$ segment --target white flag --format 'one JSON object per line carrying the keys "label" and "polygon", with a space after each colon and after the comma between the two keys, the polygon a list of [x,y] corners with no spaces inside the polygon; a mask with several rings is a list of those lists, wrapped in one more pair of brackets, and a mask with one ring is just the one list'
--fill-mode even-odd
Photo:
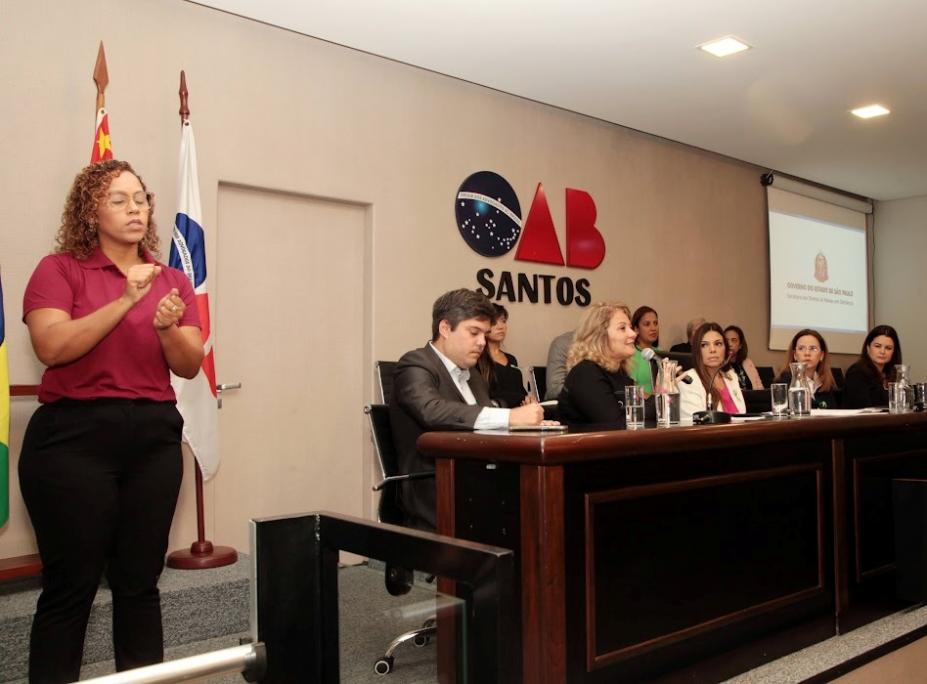
{"label": "white flag", "polygon": [[217,471],[219,463],[217,397],[212,333],[210,324],[205,245],[198,181],[195,144],[192,126],[188,120],[183,122],[180,148],[179,201],[168,264],[183,271],[193,284],[200,321],[205,356],[200,371],[195,378],[188,380],[172,375],[172,382],[177,398],[177,406],[184,419],[183,439],[189,446],[200,466],[204,480],[210,479]]}

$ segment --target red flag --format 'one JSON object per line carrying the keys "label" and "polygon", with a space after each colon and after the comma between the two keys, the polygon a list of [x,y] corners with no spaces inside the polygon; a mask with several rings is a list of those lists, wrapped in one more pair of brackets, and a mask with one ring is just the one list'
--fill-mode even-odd
{"label": "red flag", "polygon": [[101,40],[92,79],[96,85],[97,91],[96,104],[97,112],[94,139],[91,151],[91,163],[95,163],[113,158],[112,146],[109,129],[108,113],[105,108],[105,90],[108,83],[108,73],[103,44]]}
{"label": "red flag", "polygon": [[105,109],[100,108],[97,113],[95,134],[91,152],[91,163],[95,163],[113,158],[111,140],[109,130],[108,113]]}

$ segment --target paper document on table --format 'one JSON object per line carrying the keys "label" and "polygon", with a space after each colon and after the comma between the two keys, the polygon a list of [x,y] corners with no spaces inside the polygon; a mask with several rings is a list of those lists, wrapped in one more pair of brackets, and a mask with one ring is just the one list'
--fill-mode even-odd
{"label": "paper document on table", "polygon": [[811,416],[839,417],[843,417],[867,414],[873,414],[884,413],[888,409],[876,407],[868,407],[870,408],[852,409],[811,409]]}

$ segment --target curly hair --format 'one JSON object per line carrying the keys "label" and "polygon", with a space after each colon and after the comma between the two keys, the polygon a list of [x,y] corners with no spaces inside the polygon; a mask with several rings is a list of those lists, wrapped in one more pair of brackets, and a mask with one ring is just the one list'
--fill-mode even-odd
{"label": "curly hair", "polygon": [[[97,230],[99,203],[104,199],[112,181],[123,172],[129,172],[136,177],[147,192],[144,182],[127,161],[110,160],[89,165],[80,171],[75,178],[67,197],[62,214],[60,227],[56,237],[57,247],[55,251],[69,253],[79,260],[87,259],[99,243]],[[139,255],[143,255],[145,249],[159,256],[159,241],[156,224],[153,218],[154,204],[152,200],[148,214],[148,225],[145,235],[138,245]]]}
{"label": "curly hair", "polygon": [[599,302],[591,305],[576,331],[573,342],[569,349],[566,367],[568,371],[580,362],[588,359],[611,373],[623,368],[626,374],[629,370],[630,358],[617,361],[609,351],[608,336],[608,327],[615,312],[620,310],[630,319],[630,310],[625,304],[614,302]]}

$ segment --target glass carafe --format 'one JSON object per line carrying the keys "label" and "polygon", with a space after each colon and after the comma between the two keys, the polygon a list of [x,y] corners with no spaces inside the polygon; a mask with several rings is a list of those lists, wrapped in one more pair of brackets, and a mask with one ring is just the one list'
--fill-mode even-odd
{"label": "glass carafe", "polygon": [[679,390],[676,377],[678,372],[678,361],[662,358],[659,363],[654,389],[658,425],[665,426],[679,423],[680,417]]}
{"label": "glass carafe", "polygon": [[789,407],[790,411],[793,416],[806,416],[810,415],[811,401],[813,390],[810,379],[805,376],[805,364],[802,362],[794,362],[790,364],[791,376],[791,383],[789,387]]}

